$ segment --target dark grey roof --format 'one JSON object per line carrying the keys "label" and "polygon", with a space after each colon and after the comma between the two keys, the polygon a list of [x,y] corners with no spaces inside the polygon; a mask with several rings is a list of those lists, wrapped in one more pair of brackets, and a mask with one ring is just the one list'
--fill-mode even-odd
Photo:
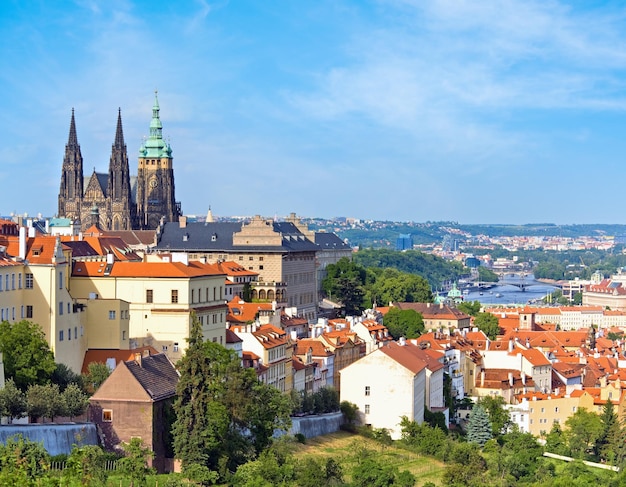
{"label": "dark grey roof", "polygon": [[164,353],[146,356],[141,358],[141,365],[134,360],[126,361],[125,364],[143,388],[149,394],[153,401],[161,400],[175,395],[177,384],[179,379],[179,375],[174,366]]}
{"label": "dark grey roof", "polygon": [[159,235],[156,249],[172,251],[211,251],[248,252],[252,251],[275,252],[292,252],[317,251],[319,247],[301,233],[293,223],[287,222],[273,222],[273,227],[275,231],[282,234],[281,245],[266,246],[258,245],[233,246],[233,233],[241,231],[242,222],[188,222],[185,227],[181,228],[178,222],[169,222],[164,224],[162,231]]}
{"label": "dark grey roof", "polygon": [[72,257],[99,256],[98,252],[86,241],[65,241],[67,242],[62,242],[64,246],[68,247],[72,249]]}
{"label": "dark grey roof", "polygon": [[351,247],[338,237],[335,233],[321,232],[315,232],[315,243],[319,246],[321,250],[327,250],[331,249],[334,250],[338,249],[347,250],[351,250]]}

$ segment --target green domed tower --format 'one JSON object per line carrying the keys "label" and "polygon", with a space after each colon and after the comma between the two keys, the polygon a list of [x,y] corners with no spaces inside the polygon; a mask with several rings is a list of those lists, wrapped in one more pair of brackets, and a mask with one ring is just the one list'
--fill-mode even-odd
{"label": "green domed tower", "polygon": [[152,110],[153,114],[150,126],[150,135],[140,147],[139,152],[137,183],[137,219],[140,229],[155,229],[163,217],[167,223],[177,221],[181,211],[180,203],[175,201],[175,191],[172,150],[170,146],[162,137],[162,124],[159,117],[160,110],[156,91],[155,100]]}

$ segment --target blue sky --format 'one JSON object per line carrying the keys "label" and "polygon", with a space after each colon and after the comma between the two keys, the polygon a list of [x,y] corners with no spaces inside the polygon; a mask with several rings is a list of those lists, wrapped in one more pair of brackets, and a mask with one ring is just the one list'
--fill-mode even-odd
{"label": "blue sky", "polygon": [[0,213],[56,214],[60,172],[73,107],[86,173],[107,171],[118,108],[121,109],[132,174],[136,173],[137,151],[149,127],[154,89],[158,89],[164,134],[173,148],[177,198],[186,214],[205,214],[210,205],[215,215],[288,215],[417,221],[454,220],[464,223],[624,223],[623,187],[626,180],[626,9],[621,2],[571,2],[520,0],[240,1],[135,1],[111,0],[41,1],[3,0],[0,12],[0,91],[2,98],[0,113]]}

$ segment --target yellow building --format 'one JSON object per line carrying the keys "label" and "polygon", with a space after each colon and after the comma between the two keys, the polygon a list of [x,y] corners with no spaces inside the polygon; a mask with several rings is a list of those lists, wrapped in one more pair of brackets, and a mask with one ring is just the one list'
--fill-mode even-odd
{"label": "yellow building", "polygon": [[54,236],[34,237],[34,229],[18,228],[16,223],[12,228],[8,221],[0,233],[2,244],[1,251],[3,264],[0,268],[0,279],[2,283],[0,293],[0,321],[16,322],[24,319],[40,325],[57,362],[65,364],[75,372],[80,372],[87,343],[84,326],[85,315],[70,294],[69,282],[70,268],[70,260],[69,255],[64,254],[59,238]]}
{"label": "yellow building", "polygon": [[[177,262],[113,262],[110,258],[108,262],[76,262],[72,274],[72,294],[88,307],[93,305],[95,313],[105,318],[108,314],[114,322],[118,316],[124,316],[126,309],[124,302],[128,303],[128,334],[130,348],[149,345],[166,353],[174,362],[182,356],[187,345],[193,313],[202,325],[204,339],[224,345],[227,308],[224,299],[225,276],[214,265],[183,259]],[[114,340],[105,332],[96,336],[106,342],[118,340],[124,344],[124,321],[113,324],[117,329],[118,337]],[[99,346],[94,343],[93,348],[107,348],[107,345]],[[99,303],[106,299],[106,304]]]}

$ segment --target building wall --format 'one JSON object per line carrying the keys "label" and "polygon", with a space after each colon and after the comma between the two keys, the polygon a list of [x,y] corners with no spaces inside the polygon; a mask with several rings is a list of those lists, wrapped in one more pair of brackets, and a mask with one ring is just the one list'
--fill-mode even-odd
{"label": "building wall", "polygon": [[559,422],[563,428],[567,419],[579,408],[584,408],[590,411],[594,411],[593,398],[588,394],[584,394],[578,397],[573,397],[569,396],[539,400],[534,400],[528,401],[529,419],[529,432],[536,436],[540,436],[542,432],[549,433],[554,423]]}
{"label": "building wall", "polygon": [[385,428],[390,432],[392,439],[399,439],[401,435],[400,423],[402,415],[421,424],[424,416],[426,377],[425,369],[416,375],[387,356],[381,351],[377,350],[344,369],[340,372],[341,382],[341,401],[347,400],[357,405],[362,422],[376,428]]}
{"label": "building wall", "polygon": [[86,332],[88,348],[93,349],[130,349],[130,340],[129,326],[130,320],[130,304],[126,301],[115,299],[89,299],[87,300],[80,300],[80,304],[84,304],[86,311]]}
{"label": "building wall", "polygon": [[[190,278],[132,278],[100,277],[94,278],[76,277],[72,278],[74,296],[88,300],[91,293],[96,293],[100,299],[124,300],[129,302],[129,337],[133,340],[132,345],[141,346],[150,345],[166,354],[174,362],[182,357],[186,349],[192,320],[192,312],[195,312],[202,325],[204,339],[225,345],[225,321],[227,309],[224,300],[224,275],[215,275]],[[177,303],[172,303],[172,291],[177,291]],[[152,302],[148,303],[148,291],[152,291]],[[192,303],[192,289],[194,298]]]}

